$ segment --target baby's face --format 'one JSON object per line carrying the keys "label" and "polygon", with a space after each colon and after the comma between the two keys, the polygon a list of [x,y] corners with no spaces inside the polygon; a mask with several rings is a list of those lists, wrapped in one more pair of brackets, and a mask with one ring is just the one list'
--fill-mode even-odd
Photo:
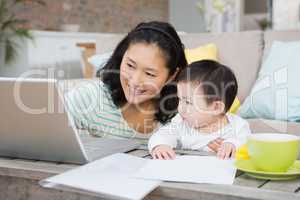
{"label": "baby's face", "polygon": [[219,107],[220,102],[216,101],[209,104],[206,101],[206,97],[203,92],[201,85],[199,84],[188,82],[179,82],[177,85],[179,101],[178,111],[181,116],[186,123],[191,127],[195,128],[199,128],[204,127],[212,123],[216,118],[216,117],[220,115],[220,105]]}

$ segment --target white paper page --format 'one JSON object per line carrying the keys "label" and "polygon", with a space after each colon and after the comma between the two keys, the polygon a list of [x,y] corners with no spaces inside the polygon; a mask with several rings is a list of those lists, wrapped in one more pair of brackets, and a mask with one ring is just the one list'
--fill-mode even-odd
{"label": "white paper page", "polygon": [[140,158],[122,153],[118,153],[93,162],[83,166],[56,176],[47,179],[40,182],[41,186],[66,190],[79,189],[78,192],[85,191],[91,194],[98,194],[105,197],[129,199],[141,199],[149,193],[159,185],[161,181],[147,180],[134,178],[133,174],[141,168],[146,163],[146,159]]}
{"label": "white paper page", "polygon": [[169,181],[182,182],[201,183],[224,184],[233,184],[236,172],[233,160],[221,160],[214,156],[178,156],[173,160],[147,160],[147,164],[138,171],[134,176],[139,178],[157,180]]}

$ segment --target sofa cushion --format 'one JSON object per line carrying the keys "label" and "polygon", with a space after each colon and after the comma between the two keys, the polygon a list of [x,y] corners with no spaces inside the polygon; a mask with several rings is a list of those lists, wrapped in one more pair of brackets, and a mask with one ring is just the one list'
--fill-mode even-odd
{"label": "sofa cushion", "polygon": [[223,33],[221,34],[205,33],[187,34],[181,36],[182,41],[186,48],[194,48],[200,45],[208,43],[215,43],[218,49],[219,59],[218,59],[221,63],[229,66],[236,74],[239,86],[238,97],[242,102],[249,93],[252,86],[257,76],[259,69],[261,61],[261,57],[263,48],[263,44],[262,39],[263,36],[261,31],[248,31],[246,32]]}
{"label": "sofa cushion", "polygon": [[263,64],[258,76],[258,78],[250,94],[246,99],[239,111],[241,116],[247,118],[262,118],[282,120],[295,121],[300,122],[300,92],[298,87],[299,81],[300,67],[299,69],[300,61],[299,53],[300,51],[300,41],[292,42],[288,42],[274,41],[269,54]]}
{"label": "sofa cushion", "polygon": [[123,34],[116,34],[110,33],[112,34],[107,33],[109,34],[101,34],[101,36],[98,36],[96,42],[96,54],[101,54],[113,51],[118,43],[122,40],[125,35]]}
{"label": "sofa cushion", "polygon": [[218,61],[217,60],[217,56],[218,52],[217,47],[215,44],[211,43],[203,45],[202,45],[198,47],[191,49],[186,48],[185,51],[185,55],[188,63],[190,64],[193,62],[207,59],[212,60]]}
{"label": "sofa cushion", "polygon": [[263,55],[264,60],[270,51],[273,41],[277,40],[278,41],[295,41],[299,40],[300,42],[300,31],[295,30],[293,31],[266,31],[264,34],[264,39],[265,45]]}

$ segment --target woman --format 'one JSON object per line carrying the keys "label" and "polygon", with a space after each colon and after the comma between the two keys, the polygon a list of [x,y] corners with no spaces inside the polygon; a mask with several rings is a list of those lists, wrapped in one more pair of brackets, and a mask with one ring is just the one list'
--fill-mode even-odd
{"label": "woman", "polygon": [[161,125],[167,123],[174,115],[177,111],[177,91],[176,86],[173,82],[180,70],[187,66],[187,62],[184,53],[184,48],[179,37],[174,29],[170,24],[162,22],[139,23],[131,32],[129,32],[126,36],[117,46],[108,62],[105,66],[98,74],[101,79],[97,82],[90,81],[81,85],[70,92],[66,94],[68,107],[78,126],[87,128],[91,134],[99,136],[129,138],[133,138],[145,144],[154,131]]}

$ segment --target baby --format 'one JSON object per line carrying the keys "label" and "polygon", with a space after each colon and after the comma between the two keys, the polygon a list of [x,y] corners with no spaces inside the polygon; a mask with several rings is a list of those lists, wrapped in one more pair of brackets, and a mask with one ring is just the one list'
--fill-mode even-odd
{"label": "baby", "polygon": [[227,67],[217,62],[209,60],[203,60],[191,64],[179,74],[177,88],[179,101],[178,110],[178,114],[174,117],[170,123],[160,128],[149,140],[148,147],[151,154],[154,159],[174,159],[175,155],[174,148],[179,148],[193,150],[200,150],[216,152],[219,159],[228,159],[234,156],[237,148],[246,142],[246,137],[251,133],[247,121],[234,114],[227,113],[231,106],[237,94],[238,85],[234,73]]}

